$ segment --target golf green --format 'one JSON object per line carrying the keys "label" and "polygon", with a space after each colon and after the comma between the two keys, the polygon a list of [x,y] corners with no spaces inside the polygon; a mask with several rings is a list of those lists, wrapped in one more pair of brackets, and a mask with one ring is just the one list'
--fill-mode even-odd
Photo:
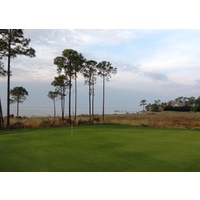
{"label": "golf green", "polygon": [[190,172],[200,172],[200,130],[172,129],[159,129],[144,127],[136,127],[127,125],[109,124],[99,124],[101,125],[70,127],[39,129],[0,130],[0,171],[3,172]]}

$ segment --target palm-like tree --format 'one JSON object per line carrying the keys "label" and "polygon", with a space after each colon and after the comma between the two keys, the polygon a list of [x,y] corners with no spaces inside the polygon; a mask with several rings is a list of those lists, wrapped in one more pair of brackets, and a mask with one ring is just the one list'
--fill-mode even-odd
{"label": "palm-like tree", "polygon": [[144,107],[146,104],[147,106],[146,101],[145,99],[141,100],[140,105],[141,106],[143,106],[143,110],[144,112]]}
{"label": "palm-like tree", "polygon": [[75,101],[74,105],[75,105],[74,117],[74,121],[76,124],[77,108],[77,95],[78,97],[77,88],[77,78],[78,78],[77,74],[83,70],[85,66],[84,67],[85,59],[82,54],[78,53],[77,51],[74,56],[73,62],[73,66],[74,76],[73,75],[75,82]]}
{"label": "palm-like tree", "polygon": [[54,119],[56,116],[56,105],[55,107],[56,98],[58,97],[59,93],[58,91],[49,91],[48,95],[47,96],[51,99],[53,100],[54,108]]}
{"label": "palm-like tree", "polygon": [[111,63],[106,61],[104,61],[100,62],[97,66],[98,71],[98,75],[102,77],[103,81],[103,99],[102,114],[102,119],[104,122],[104,117],[105,101],[105,83],[107,80],[108,82],[111,77],[111,74],[116,74],[117,72],[117,68],[112,67],[112,64]]}
{"label": "palm-like tree", "polygon": [[27,98],[28,94],[28,93],[25,88],[21,87],[16,87],[10,90],[12,91],[10,91],[11,97],[10,102],[13,103],[17,103],[17,118],[19,115],[19,103],[23,103],[26,98]]}
{"label": "palm-like tree", "polygon": [[58,97],[58,95],[60,96],[61,104],[61,110],[62,120],[64,120],[64,114],[65,104],[65,100],[66,92],[65,92],[68,85],[68,80],[66,76],[64,75],[59,75],[58,77],[54,77],[54,81],[50,84],[53,85],[55,88],[56,86],[56,88],[55,92]]}
{"label": "palm-like tree", "polygon": [[[85,79],[85,85],[86,83],[89,87],[89,115],[90,123],[93,119],[94,121],[94,86],[96,79],[95,74],[96,76],[97,69],[96,67],[97,63],[96,61],[90,60],[88,61],[86,61],[84,70],[82,72]],[[92,100],[91,98],[92,96]]]}

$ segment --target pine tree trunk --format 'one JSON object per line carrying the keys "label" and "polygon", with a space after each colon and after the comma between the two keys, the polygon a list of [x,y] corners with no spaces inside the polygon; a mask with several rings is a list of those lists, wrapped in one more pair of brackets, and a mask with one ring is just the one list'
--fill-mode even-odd
{"label": "pine tree trunk", "polygon": [[94,123],[94,83],[92,86],[92,120]]}
{"label": "pine tree trunk", "polygon": [[0,100],[0,129],[4,129],[4,125],[3,114],[2,110],[1,99]]}
{"label": "pine tree trunk", "polygon": [[[71,87],[73,86],[71,85],[71,79],[72,79],[71,74],[70,74],[70,80],[69,80],[69,122],[71,124]],[[71,73],[71,72],[70,72]]]}
{"label": "pine tree trunk", "polygon": [[64,121],[64,115],[65,103],[64,90],[63,88],[61,92],[62,93],[61,100],[61,107],[62,117],[62,121]]}
{"label": "pine tree trunk", "polygon": [[17,118],[19,115],[19,101],[17,101]]}
{"label": "pine tree trunk", "polygon": [[63,113],[63,97],[61,97],[61,112],[62,122],[64,120]]}
{"label": "pine tree trunk", "polygon": [[62,104],[62,118],[64,122],[64,115],[65,103],[65,97],[63,97]]}
{"label": "pine tree trunk", "polygon": [[7,128],[10,128],[10,64],[11,54],[10,56],[11,52],[11,44],[12,36],[11,38],[12,31],[10,28],[9,33],[10,31],[9,38],[9,42],[8,46],[9,50],[8,55],[8,67],[7,74],[8,72],[7,77]]}
{"label": "pine tree trunk", "polygon": [[55,103],[55,99],[53,99],[54,105],[54,119],[56,116],[56,110]]}
{"label": "pine tree trunk", "polygon": [[76,72],[75,75],[75,111],[74,122],[76,123],[77,107],[77,81]]}
{"label": "pine tree trunk", "polygon": [[91,123],[91,85],[89,80],[89,120]]}
{"label": "pine tree trunk", "polygon": [[105,77],[103,77],[103,102],[102,115],[102,120],[104,123],[104,114],[105,100]]}

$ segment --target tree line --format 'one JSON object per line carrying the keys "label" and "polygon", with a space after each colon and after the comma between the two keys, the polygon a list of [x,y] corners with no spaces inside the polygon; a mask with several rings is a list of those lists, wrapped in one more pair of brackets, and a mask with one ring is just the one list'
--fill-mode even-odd
{"label": "tree line", "polygon": [[[55,102],[56,98],[59,98],[61,102],[61,110],[62,118],[64,121],[65,99],[67,89],[68,91],[68,112],[69,122],[72,122],[71,114],[72,104],[72,86],[74,83],[75,91],[75,110],[74,121],[76,121],[77,113],[77,74],[80,73],[84,76],[85,82],[88,86],[89,112],[90,121],[94,121],[94,85],[95,85],[97,76],[102,77],[103,88],[103,92],[102,119],[104,122],[105,98],[105,82],[111,78],[111,74],[117,74],[117,69],[113,67],[111,63],[106,61],[103,61],[99,63],[93,60],[88,60],[84,58],[82,54],[72,49],[65,49],[62,53],[62,55],[55,58],[54,63],[57,68],[57,75],[54,79],[51,84],[55,87],[55,91],[49,91],[48,97],[52,99],[54,103],[54,116],[56,115],[55,106]],[[24,37],[23,29],[0,29],[0,77],[4,77],[7,76],[7,118],[6,127],[9,128],[10,126],[10,104],[17,102],[17,117],[19,112],[19,103],[23,102],[29,94],[24,87],[16,87],[11,90],[10,88],[11,70],[11,60],[15,58],[20,55],[27,56],[31,58],[35,57],[36,51],[31,47],[29,47],[30,39]],[[3,116],[1,106],[1,97],[0,100],[0,124],[2,127],[3,121]],[[3,61],[2,63],[3,58],[7,58],[7,69],[6,71]],[[12,98],[9,96],[12,95]]]}
{"label": "tree line", "polygon": [[185,97],[181,96],[179,97],[178,97],[173,100],[171,100],[167,102],[161,102],[161,100],[155,100],[154,103],[151,103],[147,104],[147,102],[145,99],[141,100],[140,105],[141,106],[143,106],[143,110],[146,109],[146,111],[151,111],[155,112],[164,111],[175,111],[186,112],[190,111],[199,112],[200,110],[200,97],[196,98],[194,96],[190,97]]}
{"label": "tree line", "polygon": [[77,82],[78,74],[82,74],[85,79],[85,84],[88,85],[88,105],[89,121],[92,122],[94,121],[94,108],[95,86],[98,75],[102,78],[103,89],[102,110],[102,121],[104,121],[105,105],[105,82],[110,80],[112,74],[117,74],[117,68],[114,68],[110,62],[104,61],[98,63],[93,60],[88,60],[84,58],[82,54],[77,52],[76,50],[70,49],[66,49],[62,51],[62,56],[59,56],[54,59],[54,63],[57,68],[57,75],[54,79],[51,85],[55,87],[55,91],[49,91],[48,97],[52,99],[54,104],[54,117],[56,116],[56,112],[55,105],[56,98],[59,98],[61,103],[61,110],[62,120],[64,120],[65,102],[66,90],[68,90],[68,119],[69,123],[72,123],[72,87],[73,83],[75,92],[74,97],[74,116],[73,123],[76,123],[77,113],[77,93],[78,91],[77,86]]}

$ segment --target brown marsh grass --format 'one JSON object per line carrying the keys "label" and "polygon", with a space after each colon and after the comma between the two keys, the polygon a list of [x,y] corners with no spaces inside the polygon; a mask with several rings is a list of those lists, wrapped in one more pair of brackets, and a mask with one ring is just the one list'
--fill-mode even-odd
{"label": "brown marsh grass", "polygon": [[[109,115],[105,115],[105,119],[104,122],[107,123],[114,123],[132,125],[137,126],[141,126],[161,128],[179,128],[196,129],[200,129],[200,113],[196,112],[156,112],[142,112],[144,113],[135,114],[131,114],[115,115],[117,114]],[[11,128],[30,128],[47,127],[66,126],[67,124],[66,119],[64,122],[58,117],[55,118],[51,117],[31,117],[29,118],[27,117],[19,119],[20,118],[11,118]],[[77,122],[80,121],[86,124],[88,124],[87,123],[89,119],[88,115],[79,115],[77,118]],[[96,115],[95,117],[100,119],[100,123],[102,123],[101,119],[101,115]],[[99,122],[94,122],[97,123]]]}
{"label": "brown marsh grass", "polygon": [[196,129],[200,129],[200,113],[188,112],[145,112],[137,114],[115,115],[107,115],[105,119],[107,119],[105,121],[109,123],[114,123],[127,124],[137,126],[157,127],[158,128],[183,128]]}

